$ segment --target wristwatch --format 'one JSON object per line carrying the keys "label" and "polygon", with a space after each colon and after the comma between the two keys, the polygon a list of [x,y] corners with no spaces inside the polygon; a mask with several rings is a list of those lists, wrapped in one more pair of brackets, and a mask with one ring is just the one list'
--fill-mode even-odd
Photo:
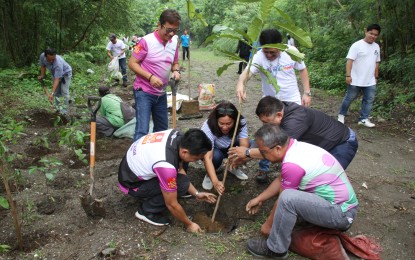
{"label": "wristwatch", "polygon": [[307,95],[311,97],[312,95],[311,91],[307,92],[304,92],[304,95]]}
{"label": "wristwatch", "polygon": [[250,149],[246,149],[245,154],[245,155],[247,158],[251,158],[250,153]]}

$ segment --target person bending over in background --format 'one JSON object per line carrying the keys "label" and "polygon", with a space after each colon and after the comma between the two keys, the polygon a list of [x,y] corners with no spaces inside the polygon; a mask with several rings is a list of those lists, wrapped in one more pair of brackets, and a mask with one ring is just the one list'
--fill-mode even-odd
{"label": "person bending over in background", "polygon": [[[39,57],[39,64],[41,68],[40,75],[38,76],[38,80],[43,80],[46,72],[46,68],[49,70],[52,76],[52,92],[49,94],[48,98],[50,102],[54,101],[55,107],[60,113],[64,115],[68,115],[69,109],[69,104],[70,96],[69,92],[70,84],[72,76],[72,69],[70,65],[59,55],[57,55],[55,50],[51,48],[47,48]],[[60,103],[60,97],[64,97],[64,103],[62,106]]]}
{"label": "person bending over in background", "polygon": [[100,107],[99,111],[101,116],[96,116],[96,122],[97,132],[103,134],[108,137],[112,135],[116,130],[124,125],[124,119],[121,108],[122,99],[114,94],[111,94],[109,88],[105,86],[99,87],[99,94],[101,97],[100,103]]}

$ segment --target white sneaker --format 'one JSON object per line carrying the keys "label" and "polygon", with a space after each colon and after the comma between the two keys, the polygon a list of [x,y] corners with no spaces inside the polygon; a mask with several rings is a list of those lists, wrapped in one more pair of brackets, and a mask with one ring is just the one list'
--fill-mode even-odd
{"label": "white sneaker", "polygon": [[202,183],[202,187],[206,190],[211,190],[213,187],[213,182],[212,184],[210,177],[209,179],[208,175],[205,175],[204,179]]}
{"label": "white sneaker", "polygon": [[369,121],[371,120],[367,119],[362,119],[364,120],[360,120],[358,123],[358,125],[362,125],[370,128],[375,127],[375,124]]}
{"label": "white sneaker", "polygon": [[249,177],[238,168],[236,169],[235,169],[231,171],[229,171],[239,179],[242,180],[247,180],[248,178]]}
{"label": "white sneaker", "polygon": [[338,116],[338,121],[344,124],[345,116],[340,114]]}

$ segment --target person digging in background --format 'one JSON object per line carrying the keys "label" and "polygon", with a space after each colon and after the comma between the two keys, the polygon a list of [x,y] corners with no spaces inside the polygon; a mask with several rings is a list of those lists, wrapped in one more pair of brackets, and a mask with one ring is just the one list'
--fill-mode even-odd
{"label": "person digging in background", "polygon": [[[216,170],[221,166],[224,158],[228,158],[228,153],[231,143],[233,134],[236,127],[237,131],[235,146],[239,145],[244,150],[249,148],[248,130],[245,117],[241,116],[238,126],[236,124],[238,111],[232,103],[228,102],[222,102],[213,109],[208,118],[203,124],[201,128],[204,133],[206,134],[212,143],[213,149],[206,154],[203,160],[207,173],[203,181],[202,185],[205,190],[211,190],[213,186],[214,186],[218,193],[222,194],[225,189],[223,182],[219,181],[216,174]],[[245,180],[249,177],[238,168],[231,171],[230,172],[241,180]]]}
{"label": "person digging in background", "polygon": [[126,87],[128,86],[127,74],[126,69],[127,65],[126,64],[126,54],[125,56],[126,47],[125,43],[121,40],[117,40],[116,34],[112,33],[111,33],[109,37],[110,42],[108,42],[106,49],[107,50],[107,54],[110,58],[112,61],[114,58],[118,59],[123,79],[123,86]]}
{"label": "person digging in background", "polygon": [[358,200],[351,184],[344,170],[339,163],[330,153],[319,147],[290,138],[278,125],[266,124],[255,133],[255,141],[262,156],[273,163],[281,163],[281,175],[276,179],[259,195],[247,203],[246,210],[249,214],[256,214],[265,201],[277,196],[274,206],[267,219],[261,228],[261,233],[268,238],[255,238],[247,240],[247,249],[252,255],[283,259],[288,256],[288,251],[291,241],[291,233],[299,216],[309,223],[317,226],[344,231],[350,228],[356,216],[358,205]]}
{"label": "person digging in background", "polygon": [[[69,92],[70,84],[72,76],[72,69],[70,65],[59,55],[57,55],[55,50],[51,48],[47,48],[39,57],[39,64],[41,68],[40,75],[38,76],[38,80],[41,81],[45,78],[46,68],[49,70],[52,76],[52,90],[48,97],[50,102],[54,101],[55,106],[58,111],[62,114],[68,116],[69,108],[69,102],[70,96]],[[64,102],[61,106],[60,97],[64,97]]]}
{"label": "person digging in background", "polygon": [[120,104],[122,101],[122,99],[114,94],[111,94],[109,88],[105,86],[99,87],[99,95],[101,96],[100,107],[99,111],[101,116],[96,116],[96,123],[97,133],[101,133],[108,137],[112,135],[118,128],[122,127],[125,123]]}
{"label": "person digging in background", "polygon": [[[320,147],[326,150],[335,157],[345,170],[353,159],[358,149],[358,141],[355,132],[350,128],[339,122],[321,111],[299,105],[292,102],[283,102],[274,97],[267,96],[262,98],[258,104],[255,112],[260,120],[264,123],[270,123],[279,125],[291,137],[303,142],[309,143]],[[230,153],[236,153],[239,159],[245,159],[247,154],[256,159],[263,159],[258,150],[254,148],[249,151],[245,151],[246,149],[239,147],[231,149]],[[257,182],[268,182],[267,175],[268,171],[262,171],[257,176]]]}
{"label": "person digging in background", "polygon": [[184,134],[174,129],[153,133],[144,136],[132,144],[120,163],[118,175],[119,187],[124,194],[143,199],[145,199],[143,203],[138,206],[138,211],[134,214],[137,218],[150,224],[159,226],[168,225],[171,221],[163,214],[168,209],[173,216],[178,220],[183,223],[187,231],[192,232],[202,232],[200,226],[189,219],[184,210],[177,200],[178,196],[185,196],[187,193],[192,195],[198,200],[213,203],[216,201],[216,197],[213,193],[200,192],[192,185],[186,173],[189,162],[194,162],[203,158],[212,148],[211,142],[201,130],[197,129],[190,129]]}

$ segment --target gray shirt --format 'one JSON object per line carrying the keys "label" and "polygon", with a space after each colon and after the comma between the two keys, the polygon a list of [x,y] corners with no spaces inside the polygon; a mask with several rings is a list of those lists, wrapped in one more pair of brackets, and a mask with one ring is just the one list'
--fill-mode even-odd
{"label": "gray shirt", "polygon": [[59,55],[56,55],[56,59],[53,63],[49,63],[47,59],[46,58],[44,53],[40,54],[39,63],[40,66],[44,66],[49,70],[52,75],[53,79],[57,78],[61,78],[65,76],[71,77],[72,75],[72,69],[70,65]]}

